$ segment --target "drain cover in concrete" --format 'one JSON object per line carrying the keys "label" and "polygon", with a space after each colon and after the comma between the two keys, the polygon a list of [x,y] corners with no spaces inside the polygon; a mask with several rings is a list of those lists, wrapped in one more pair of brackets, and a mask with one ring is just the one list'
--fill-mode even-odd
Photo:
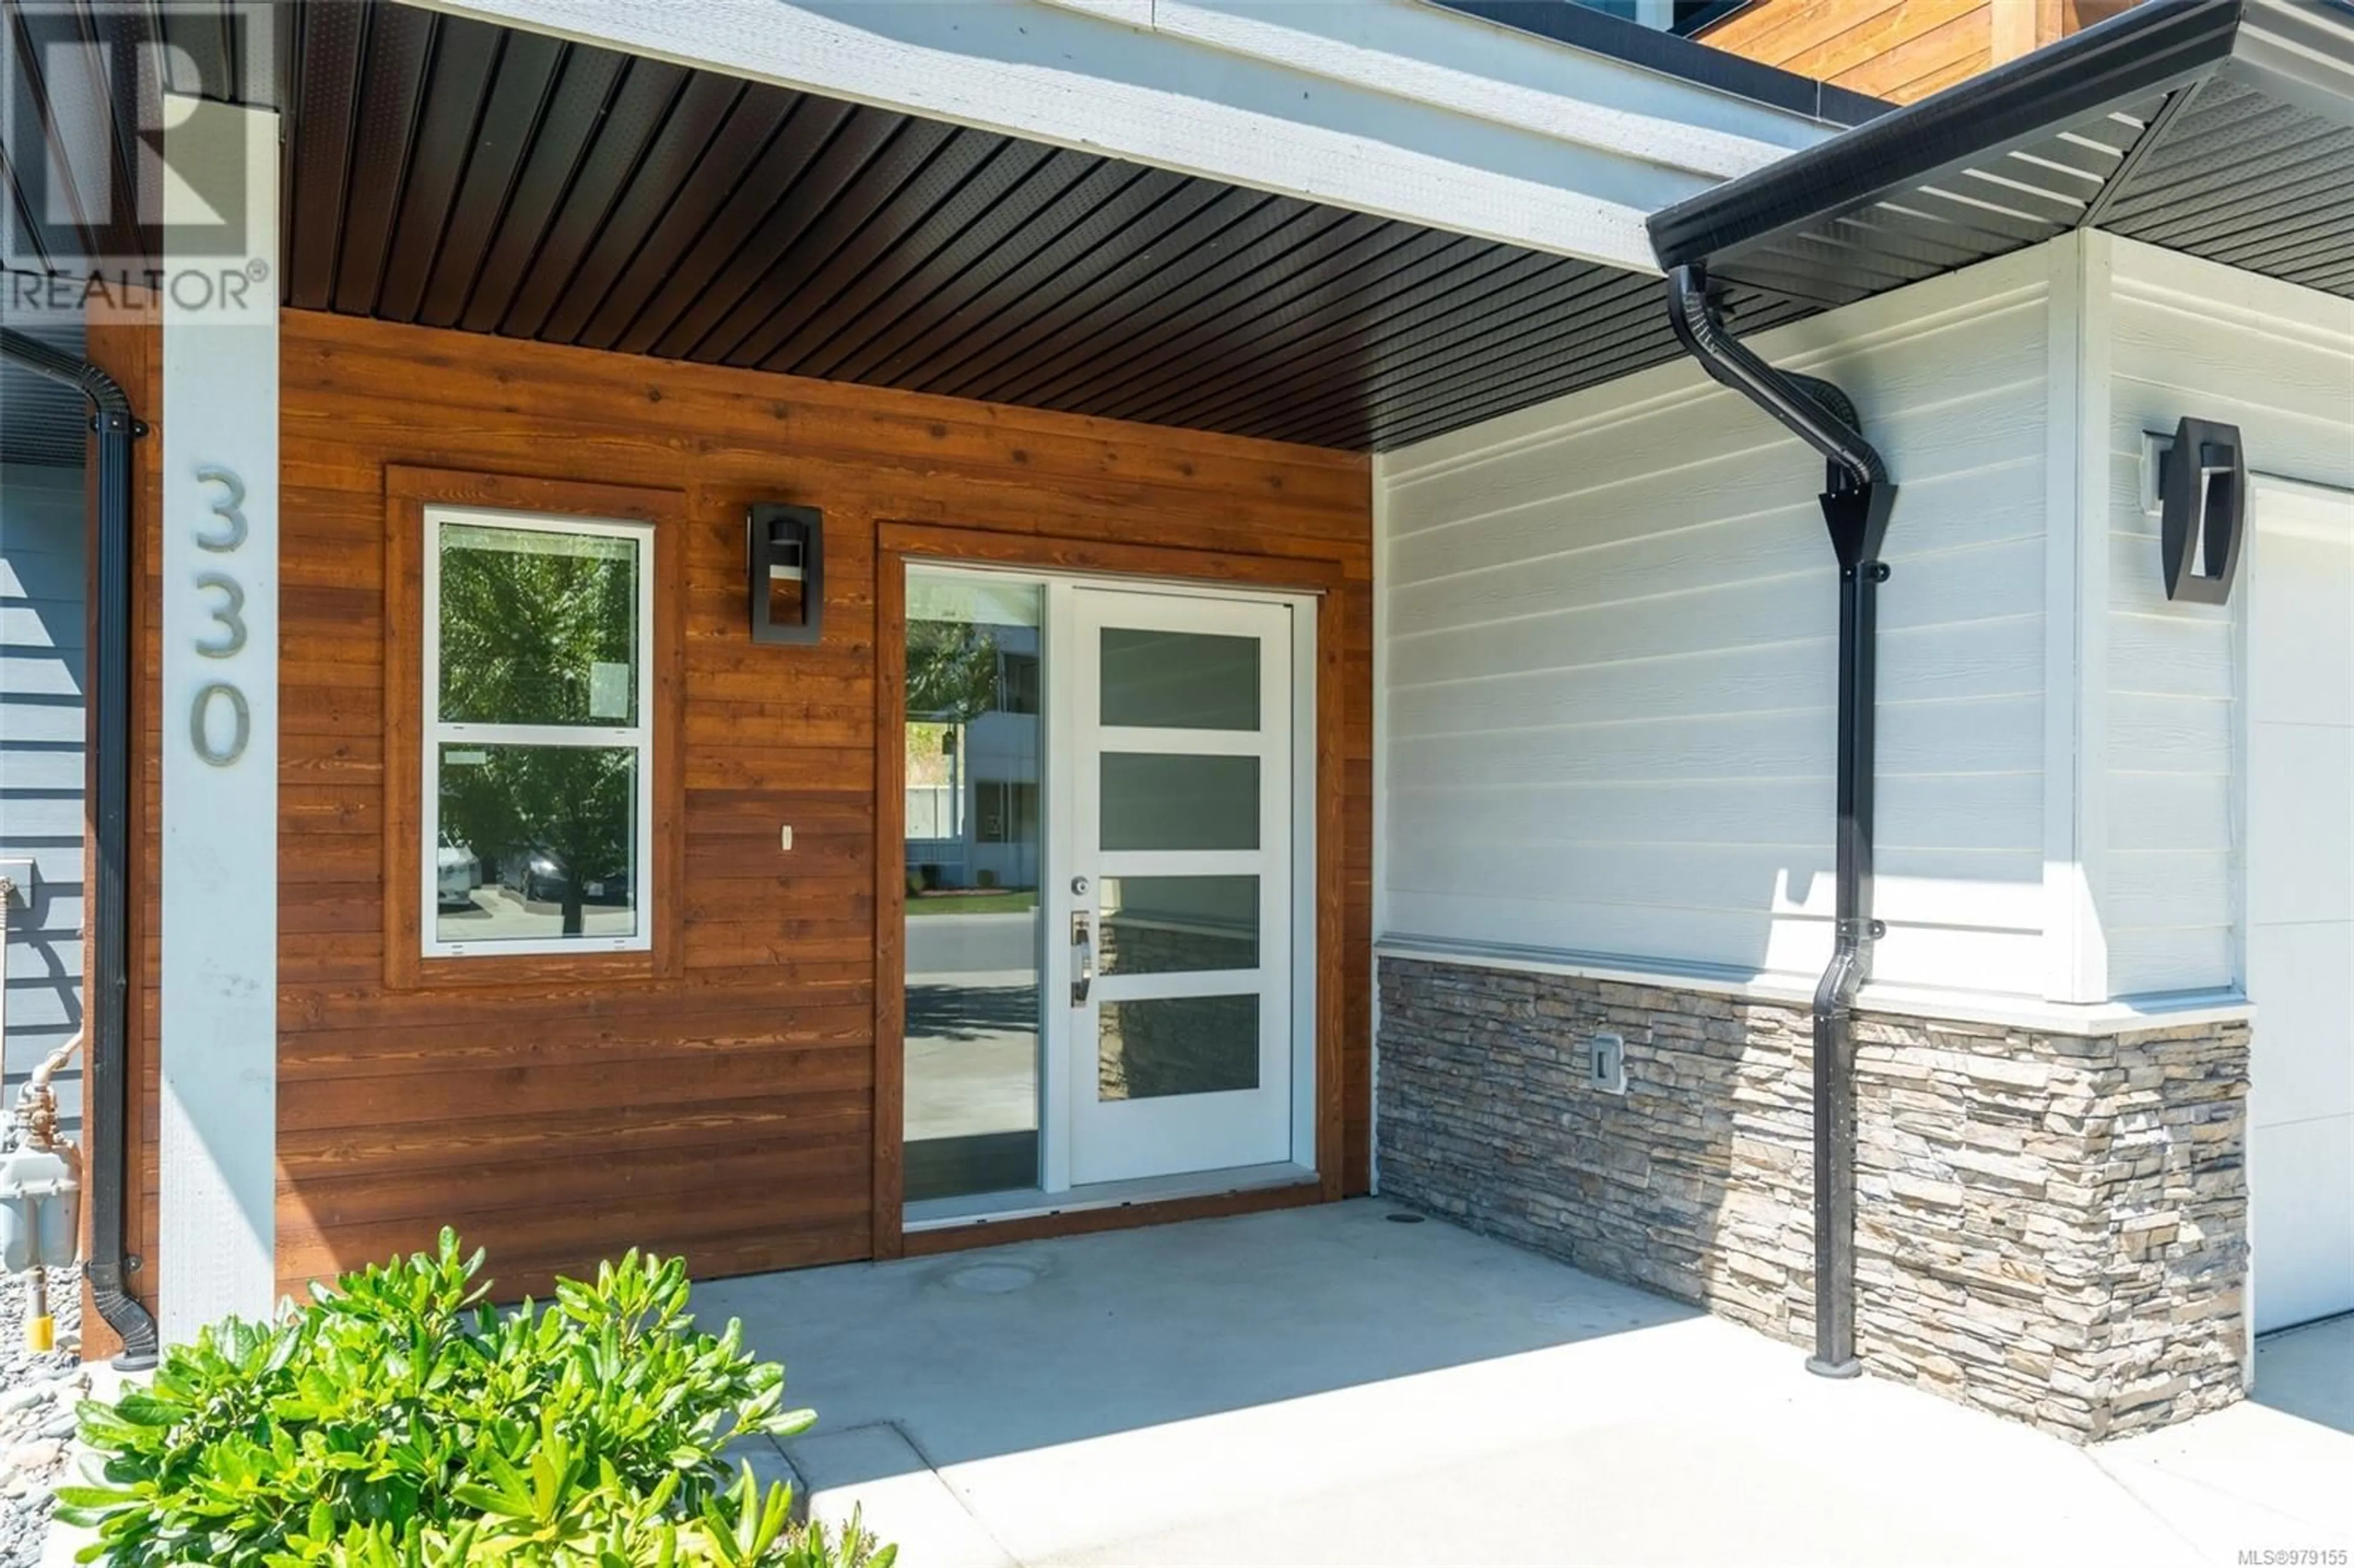
{"label": "drain cover in concrete", "polygon": [[1029,1287],[1038,1278],[1038,1270],[1027,1265],[1003,1262],[969,1264],[946,1276],[946,1282],[950,1287],[970,1293],[995,1295],[1014,1292]]}

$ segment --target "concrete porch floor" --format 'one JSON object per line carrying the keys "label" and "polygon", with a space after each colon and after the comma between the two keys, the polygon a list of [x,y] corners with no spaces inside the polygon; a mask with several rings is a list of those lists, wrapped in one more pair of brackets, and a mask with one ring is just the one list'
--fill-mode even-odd
{"label": "concrete porch floor", "polygon": [[697,1290],[705,1324],[740,1316],[755,1348],[787,1363],[790,1402],[817,1408],[821,1424],[787,1447],[824,1518],[856,1506],[912,1568],[1096,1563],[1903,1563],[2234,1564],[2241,1551],[2354,1548],[2354,1319],[2269,1340],[2260,1355],[2260,1399],[2167,1433],[2086,1450],[1890,1383],[1809,1378],[1793,1349],[1668,1301],[1437,1223],[1391,1224],[1389,1204],[1360,1202],[713,1284]]}

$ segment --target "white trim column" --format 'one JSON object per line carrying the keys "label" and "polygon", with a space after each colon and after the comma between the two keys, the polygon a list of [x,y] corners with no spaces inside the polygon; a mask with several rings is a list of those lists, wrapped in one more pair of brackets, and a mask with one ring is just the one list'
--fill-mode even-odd
{"label": "white trim column", "polygon": [[262,1317],[275,1302],[278,780],[278,117],[270,111],[165,95],[161,442],[162,483],[160,747],[161,768],[161,1177],[158,1298],[163,1340],[178,1343],[225,1314]]}
{"label": "white trim column", "polygon": [[2050,244],[2046,393],[2046,647],[2044,894],[2045,1001],[2065,1004],[2098,1004],[2110,1000],[2106,941],[2103,923],[2107,869],[2109,554],[2111,531],[2110,411],[2111,238],[2105,233],[2084,229]]}

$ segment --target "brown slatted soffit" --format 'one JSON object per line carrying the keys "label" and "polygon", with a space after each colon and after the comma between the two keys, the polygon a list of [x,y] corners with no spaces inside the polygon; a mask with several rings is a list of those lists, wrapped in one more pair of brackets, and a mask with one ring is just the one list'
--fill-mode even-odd
{"label": "brown slatted soffit", "polygon": [[[1355,450],[1397,447],[1676,356],[1653,278],[996,134],[899,115],[393,4],[317,3],[281,8],[277,101],[286,112],[283,297],[290,306]],[[1741,291],[1731,301],[1744,332],[1808,313],[1812,307]]]}

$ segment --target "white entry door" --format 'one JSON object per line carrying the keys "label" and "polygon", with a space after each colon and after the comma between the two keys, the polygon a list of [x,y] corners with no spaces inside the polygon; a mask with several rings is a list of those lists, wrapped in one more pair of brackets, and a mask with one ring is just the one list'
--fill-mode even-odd
{"label": "white entry door", "polygon": [[1070,591],[1066,749],[1057,747],[1055,885],[1048,905],[1048,941],[1068,941],[1068,964],[1053,966],[1063,992],[1045,1009],[1069,1103],[1068,1181],[1073,1185],[1279,1162],[1290,1158],[1292,1128],[1293,612],[1287,604],[1079,587]]}
{"label": "white entry door", "polygon": [[2256,1012],[2252,1049],[2250,1168],[2254,1321],[2259,1331],[2354,1309],[2354,496],[2296,486],[2258,484],[2252,498],[2253,530],[2243,607],[2248,638],[2247,984]]}

